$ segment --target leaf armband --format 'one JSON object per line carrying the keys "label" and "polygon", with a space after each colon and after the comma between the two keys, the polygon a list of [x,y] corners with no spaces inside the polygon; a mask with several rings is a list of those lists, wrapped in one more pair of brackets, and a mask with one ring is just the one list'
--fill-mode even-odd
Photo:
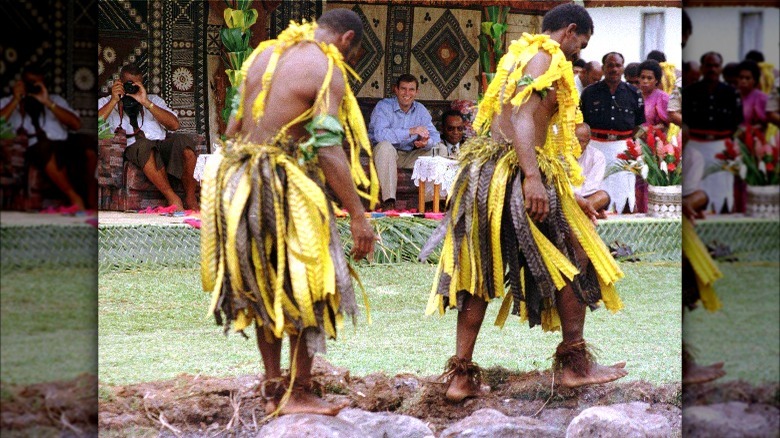
{"label": "leaf armband", "polygon": [[[524,74],[517,82],[517,87],[528,86],[532,86],[535,81],[535,78],[528,74]],[[545,99],[549,90],[548,88],[544,88],[540,90],[535,89],[532,91],[536,93],[542,98],[540,99]]]}
{"label": "leaf armband", "polygon": [[301,154],[299,158],[299,164],[303,164],[310,161],[316,157],[319,149],[323,147],[338,146],[342,145],[345,133],[343,128],[338,120],[331,115],[318,115],[313,118],[312,121],[305,126],[306,131],[312,136],[306,141],[299,144],[299,149]]}

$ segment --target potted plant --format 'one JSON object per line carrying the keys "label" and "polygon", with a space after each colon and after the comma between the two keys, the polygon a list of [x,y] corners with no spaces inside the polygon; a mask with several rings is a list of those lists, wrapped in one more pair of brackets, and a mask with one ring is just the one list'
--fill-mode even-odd
{"label": "potted plant", "polygon": [[506,6],[484,6],[483,11],[479,39],[480,44],[479,53],[480,66],[482,71],[481,76],[481,92],[485,91],[488,85],[495,75],[498,62],[504,54],[505,35],[508,28],[507,19],[510,7]]}
{"label": "potted plant", "polygon": [[251,31],[249,28],[257,21],[258,13],[256,9],[249,9],[253,0],[233,0],[229,2],[225,0],[228,6],[225,10],[223,15],[227,27],[221,29],[220,34],[225,50],[223,57],[223,62],[230,67],[226,71],[230,85],[226,90],[225,105],[221,113],[223,120],[227,122],[231,113],[234,99],[238,92],[238,74],[245,59],[250,55],[252,50],[250,46]]}
{"label": "potted plant", "polygon": [[629,171],[640,176],[648,182],[648,214],[653,217],[668,218],[680,218],[682,210],[682,176],[680,140],[678,136],[674,136],[669,139],[660,131],[650,127],[645,136],[635,140],[627,139],[627,149],[616,157],[620,160],[607,170],[606,176],[622,171]]}
{"label": "potted plant", "polygon": [[739,176],[747,183],[747,203],[746,212],[747,216],[775,218],[780,216],[780,166],[778,150],[780,141],[780,134],[775,135],[770,141],[764,141],[765,137],[761,131],[754,130],[749,125],[737,133],[736,139],[740,152]]}

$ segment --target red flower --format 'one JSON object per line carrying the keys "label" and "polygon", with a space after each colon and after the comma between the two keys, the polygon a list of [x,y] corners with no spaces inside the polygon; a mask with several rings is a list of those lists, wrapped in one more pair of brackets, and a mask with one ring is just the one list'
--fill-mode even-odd
{"label": "red flower", "polygon": [[775,164],[772,162],[768,163],[766,165],[767,172],[771,172],[774,171],[775,167]]}
{"label": "red flower", "polygon": [[667,166],[667,168],[669,172],[673,172],[676,168],[676,164],[674,163],[668,163]]}
{"label": "red flower", "polygon": [[656,133],[657,136],[659,141],[665,144],[666,142],[667,144],[667,137],[665,133],[661,130],[657,130]]}
{"label": "red flower", "polygon": [[745,143],[749,151],[753,152],[753,143],[754,137],[752,132],[752,128],[750,124],[746,124],[745,135]]}
{"label": "red flower", "polygon": [[648,127],[647,138],[647,143],[651,150],[654,150],[655,144],[655,137],[654,128],[651,126]]}
{"label": "red flower", "polygon": [[623,160],[628,160],[630,159],[628,155],[624,153],[619,153],[618,155],[617,153],[617,158]]}

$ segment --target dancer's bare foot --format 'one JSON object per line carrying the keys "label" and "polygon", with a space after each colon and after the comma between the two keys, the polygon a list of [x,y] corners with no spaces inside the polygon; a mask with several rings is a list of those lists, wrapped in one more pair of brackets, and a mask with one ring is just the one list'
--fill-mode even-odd
{"label": "dancer's bare foot", "polygon": [[456,403],[463,401],[464,399],[481,396],[487,394],[490,389],[488,385],[482,384],[471,378],[466,374],[455,374],[451,380],[445,395],[445,397],[448,401]]}
{"label": "dancer's bare foot", "polygon": [[[336,405],[325,401],[309,392],[296,389],[291,394],[289,400],[280,408],[279,415],[302,414],[315,414],[331,416],[337,415],[341,410],[349,406],[349,402]],[[278,402],[274,400],[270,400],[266,402],[265,408],[266,414],[271,414],[278,408]]]}
{"label": "dancer's bare foot", "polygon": [[626,362],[620,362],[610,366],[605,366],[592,362],[589,370],[585,376],[581,376],[573,372],[570,368],[564,367],[561,372],[561,385],[567,387],[572,388],[587,385],[605,383],[619,379],[627,375],[629,373],[624,369]]}
{"label": "dancer's bare foot", "polygon": [[700,366],[694,363],[690,364],[687,368],[683,376],[682,383],[685,384],[700,384],[715,380],[725,375],[726,373],[723,369],[723,362],[719,362],[708,366]]}

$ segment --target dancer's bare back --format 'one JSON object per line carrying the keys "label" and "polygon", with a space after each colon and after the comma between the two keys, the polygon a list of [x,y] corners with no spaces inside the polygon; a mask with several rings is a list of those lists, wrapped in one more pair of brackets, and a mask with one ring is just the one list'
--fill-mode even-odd
{"label": "dancer's bare back", "polygon": [[[514,144],[522,141],[525,134],[532,135],[534,145],[540,146],[545,143],[548,123],[558,109],[556,94],[556,84],[554,83],[543,98],[537,93],[533,93],[527,102],[516,109],[509,101],[503,105],[501,113],[495,116],[492,125],[493,137]],[[552,56],[541,51],[530,60],[525,68],[524,72],[534,78],[541,76],[550,67]],[[517,86],[515,94],[520,92],[525,86]]]}
{"label": "dancer's bare back", "polygon": [[[258,121],[252,117],[252,105],[262,89],[262,78],[271,57],[273,47],[267,49],[258,56],[250,67],[243,85],[244,113],[242,120],[238,121],[231,117],[226,132],[227,136],[245,138],[257,144],[271,140],[279,129],[311,107],[322,84],[327,70],[327,56],[313,43],[302,43],[285,51],[279,60],[269,87],[264,114]],[[330,89],[330,114],[336,114],[344,94],[345,84],[337,68],[332,77]],[[290,128],[287,132],[294,140],[306,135],[304,122]]]}

